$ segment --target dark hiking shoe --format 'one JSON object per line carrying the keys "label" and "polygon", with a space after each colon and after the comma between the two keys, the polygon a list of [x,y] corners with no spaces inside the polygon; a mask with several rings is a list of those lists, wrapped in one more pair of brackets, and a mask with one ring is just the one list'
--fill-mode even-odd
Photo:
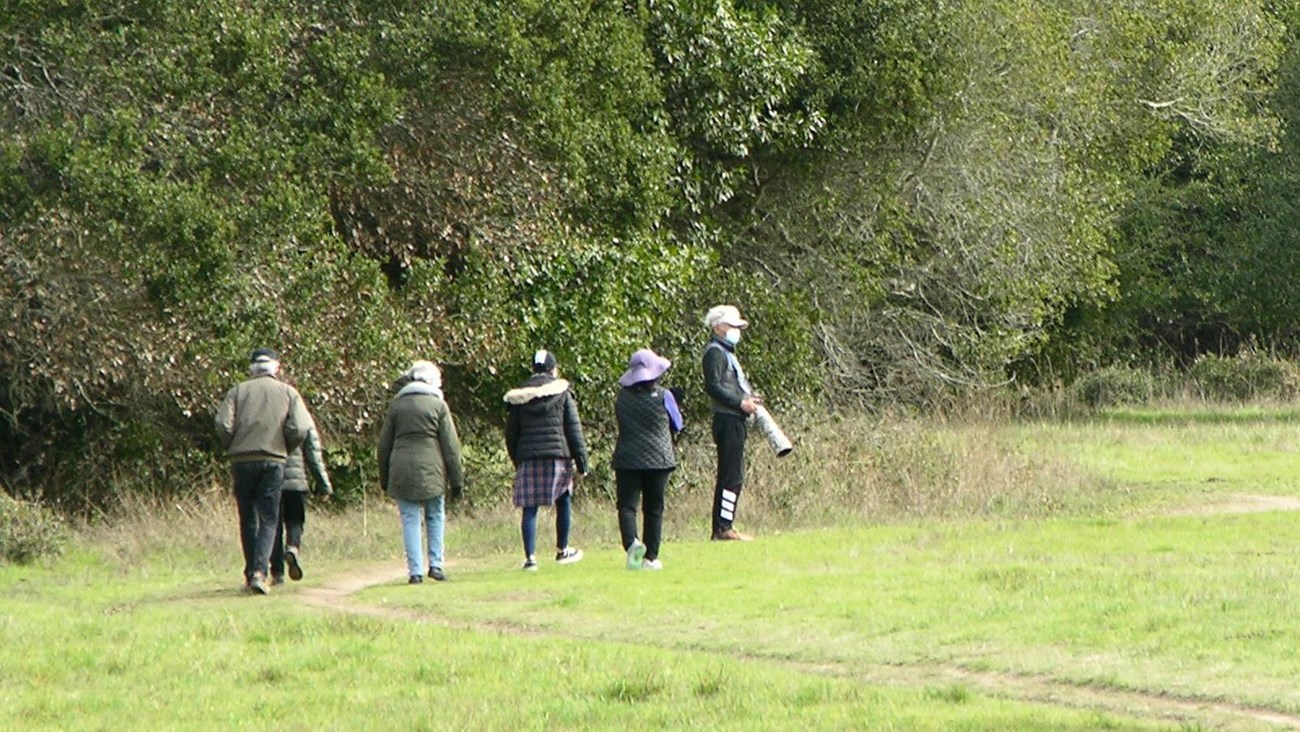
{"label": "dark hiking shoe", "polygon": [[423,581],[423,577],[420,575],[410,575],[408,580],[408,584],[421,584]]}
{"label": "dark hiking shoe", "polygon": [[271,592],[268,585],[264,574],[260,572],[255,572],[249,581],[249,588],[254,594],[267,595]]}
{"label": "dark hiking shoe", "polygon": [[443,582],[447,581],[447,577],[441,568],[429,568],[428,577],[436,581]]}
{"label": "dark hiking shoe", "polygon": [[303,572],[300,565],[298,557],[298,547],[288,547],[285,552],[285,561],[287,565],[289,578],[294,581],[300,581],[303,577]]}

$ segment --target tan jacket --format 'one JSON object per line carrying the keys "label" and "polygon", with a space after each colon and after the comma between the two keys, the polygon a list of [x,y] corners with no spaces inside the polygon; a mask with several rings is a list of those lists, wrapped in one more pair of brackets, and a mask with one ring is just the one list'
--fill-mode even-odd
{"label": "tan jacket", "polygon": [[284,461],[291,450],[296,450],[303,442],[309,429],[314,428],[314,422],[296,389],[271,375],[267,374],[253,377],[231,388],[216,413],[215,424],[222,445],[234,462],[246,462],[270,460]]}

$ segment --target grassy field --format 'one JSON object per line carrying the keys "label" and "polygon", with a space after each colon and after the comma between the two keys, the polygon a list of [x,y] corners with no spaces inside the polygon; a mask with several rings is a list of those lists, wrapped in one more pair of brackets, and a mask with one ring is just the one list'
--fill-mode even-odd
{"label": "grassy field", "polygon": [[513,512],[499,506],[451,517],[449,583],[406,586],[396,517],[380,500],[337,514],[315,510],[308,521],[307,579],[264,598],[240,595],[233,511],[220,492],[189,504],[152,509],[79,531],[71,551],[52,565],[0,568],[0,729],[793,729],[1275,729],[1300,727],[1300,616],[1294,599],[1300,587],[1300,478],[1295,477],[1298,418],[1285,410],[1117,411],[1086,421],[997,424],[850,426],[839,434],[862,434],[861,454],[828,436],[805,436],[800,463],[755,455],[748,527],[760,529],[761,540],[744,545],[703,542],[702,467],[689,465],[676,484],[662,573],[623,570],[612,510],[589,485],[574,536],[589,553],[581,564],[519,573]]}

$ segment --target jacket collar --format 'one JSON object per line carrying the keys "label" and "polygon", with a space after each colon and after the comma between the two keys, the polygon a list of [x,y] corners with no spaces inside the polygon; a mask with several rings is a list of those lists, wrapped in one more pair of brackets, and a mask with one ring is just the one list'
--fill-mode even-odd
{"label": "jacket collar", "polygon": [[402,387],[398,392],[397,396],[404,396],[412,394],[428,395],[442,398],[443,394],[442,390],[430,384],[413,380]]}
{"label": "jacket collar", "polygon": [[505,402],[512,405],[520,405],[536,399],[563,394],[569,387],[569,382],[564,379],[555,378],[536,383],[531,379],[520,386],[507,392],[504,397]]}

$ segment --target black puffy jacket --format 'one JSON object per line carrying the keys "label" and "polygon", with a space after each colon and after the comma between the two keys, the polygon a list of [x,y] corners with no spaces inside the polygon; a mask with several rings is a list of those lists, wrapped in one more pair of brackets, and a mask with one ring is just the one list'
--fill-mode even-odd
{"label": "black puffy jacket", "polygon": [[545,374],[537,374],[505,394],[504,399],[509,409],[505,436],[509,456],[516,465],[525,460],[570,458],[575,461],[578,472],[585,474],[588,470],[588,456],[575,399],[569,389],[569,381]]}
{"label": "black puffy jacket", "polygon": [[314,426],[309,429],[305,440],[300,448],[290,452],[286,460],[282,487],[282,491],[299,492],[308,492],[310,485],[308,472],[310,468],[310,477],[314,478],[316,490],[323,495],[333,495],[333,489],[322,457],[321,442],[318,432]]}

